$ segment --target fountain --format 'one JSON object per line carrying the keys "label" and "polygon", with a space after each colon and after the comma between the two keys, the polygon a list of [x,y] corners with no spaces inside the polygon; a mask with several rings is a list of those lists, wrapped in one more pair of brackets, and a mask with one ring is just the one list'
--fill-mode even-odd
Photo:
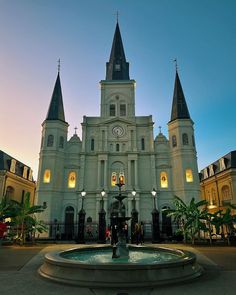
{"label": "fountain", "polygon": [[201,275],[202,270],[196,261],[196,257],[193,253],[186,251],[160,247],[127,246],[124,230],[124,223],[131,218],[124,215],[122,211],[123,199],[127,198],[121,192],[121,188],[124,184],[123,179],[119,179],[118,188],[119,186],[119,195],[114,197],[119,201],[118,214],[114,217],[117,227],[118,242],[114,245],[99,246],[74,248],[65,251],[49,253],[45,255],[44,263],[38,271],[41,276],[56,282],[77,285],[83,287],[147,287],[173,283],[190,280]]}

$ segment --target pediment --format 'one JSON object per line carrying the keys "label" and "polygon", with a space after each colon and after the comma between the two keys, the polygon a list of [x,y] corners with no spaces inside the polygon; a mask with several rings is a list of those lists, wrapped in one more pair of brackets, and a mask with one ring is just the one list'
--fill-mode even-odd
{"label": "pediment", "polygon": [[108,125],[116,123],[117,124],[122,123],[128,125],[135,125],[135,121],[122,118],[118,117],[114,117],[116,118],[110,118],[99,123],[99,125]]}

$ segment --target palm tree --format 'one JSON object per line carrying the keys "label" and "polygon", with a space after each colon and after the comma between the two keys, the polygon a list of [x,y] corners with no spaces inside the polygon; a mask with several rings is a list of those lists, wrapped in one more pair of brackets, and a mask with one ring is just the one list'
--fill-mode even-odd
{"label": "palm tree", "polygon": [[13,221],[16,225],[17,231],[17,237],[21,244],[25,244],[26,233],[32,232],[32,228],[34,228],[38,226],[38,229],[43,230],[42,222],[37,223],[36,216],[35,218],[35,213],[39,213],[44,211],[44,210],[43,206],[37,205],[31,205],[30,202],[30,194],[26,193],[25,197],[23,202],[21,203],[14,201],[16,210],[16,214],[14,218],[13,216]]}
{"label": "palm tree", "polygon": [[184,242],[185,244],[189,235],[191,239],[193,244],[195,243],[195,239],[197,232],[199,237],[200,235],[200,230],[206,230],[206,226],[204,220],[205,220],[206,212],[206,208],[202,209],[199,207],[205,206],[205,208],[207,204],[207,200],[203,200],[196,202],[194,198],[192,198],[189,204],[186,204],[183,200],[176,196],[175,195],[174,202],[175,209],[164,209],[168,215],[168,216],[172,216],[174,217],[174,221],[178,224],[181,229],[183,233],[184,238]]}

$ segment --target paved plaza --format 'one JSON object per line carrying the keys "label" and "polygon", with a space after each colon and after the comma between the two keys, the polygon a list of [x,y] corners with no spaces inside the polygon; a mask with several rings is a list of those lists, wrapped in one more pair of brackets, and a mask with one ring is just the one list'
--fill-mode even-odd
{"label": "paved plaza", "polygon": [[31,295],[64,294],[69,295],[73,294],[88,295],[105,295],[103,294],[114,295],[165,295],[169,294],[180,295],[190,294],[197,295],[207,295],[211,294],[232,295],[236,294],[236,247],[218,246],[207,247],[203,246],[195,246],[194,248],[178,244],[176,245],[160,245],[189,250],[196,254],[199,263],[204,268],[204,272],[202,276],[190,282],[145,289],[140,288],[135,290],[127,288],[107,289],[94,289],[82,288],[53,283],[39,277],[37,270],[43,262],[43,258],[46,253],[51,251],[60,250],[76,247],[84,247],[73,244],[52,244],[50,245],[41,245],[25,247],[9,246],[4,246],[0,248],[0,283],[1,287],[0,292],[1,295],[10,295],[23,294]]}

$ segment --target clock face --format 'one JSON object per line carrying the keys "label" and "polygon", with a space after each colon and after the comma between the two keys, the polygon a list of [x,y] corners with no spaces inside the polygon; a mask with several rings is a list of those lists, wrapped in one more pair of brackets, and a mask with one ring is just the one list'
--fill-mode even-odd
{"label": "clock face", "polygon": [[113,135],[118,136],[116,137],[121,137],[124,133],[124,129],[120,126],[117,126],[113,127],[112,131]]}

